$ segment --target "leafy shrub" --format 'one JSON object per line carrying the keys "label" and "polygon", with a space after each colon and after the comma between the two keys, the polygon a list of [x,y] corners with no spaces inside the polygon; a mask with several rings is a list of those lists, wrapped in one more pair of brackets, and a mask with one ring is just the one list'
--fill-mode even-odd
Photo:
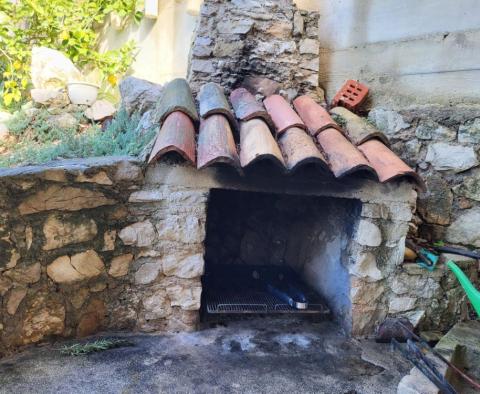
{"label": "leafy shrub", "polygon": [[[125,110],[120,110],[117,115],[104,131],[97,125],[92,125],[87,131],[80,133],[74,128],[60,128],[52,125],[48,120],[51,115],[45,110],[41,110],[32,119],[23,111],[18,112],[8,124],[12,135],[16,136],[16,142],[4,143],[4,146],[9,152],[0,156],[0,166],[5,167],[16,165],[41,164],[55,159],[68,158],[80,158],[113,155],[126,155],[137,156],[142,150],[154,137],[156,130],[153,128],[142,133],[136,132],[141,117],[136,114],[129,116]],[[78,118],[83,117],[79,113]]]}
{"label": "leafy shrub", "polygon": [[29,74],[30,70],[31,50],[33,46],[44,46],[59,50],[67,55],[75,64],[84,69],[99,69],[103,79],[112,85],[116,84],[118,77],[123,75],[129,68],[134,57],[135,44],[130,42],[118,49],[102,53],[98,51],[99,26],[104,23],[107,15],[113,12],[125,19],[132,19],[138,22],[143,15],[136,10],[138,0],[22,0],[18,1],[0,0],[0,75],[4,78],[0,83],[0,95],[4,106],[10,107],[23,101],[30,83]]}

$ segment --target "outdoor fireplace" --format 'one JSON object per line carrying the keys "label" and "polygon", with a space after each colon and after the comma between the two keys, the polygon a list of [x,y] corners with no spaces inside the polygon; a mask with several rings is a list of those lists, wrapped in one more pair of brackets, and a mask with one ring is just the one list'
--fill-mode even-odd
{"label": "outdoor fireplace", "polygon": [[324,197],[248,192],[214,189],[210,193],[207,211],[205,250],[205,266],[203,307],[206,313],[272,313],[327,314],[330,308],[339,317],[348,319],[344,312],[351,307],[348,292],[348,273],[346,269],[347,254],[355,226],[360,218],[361,204],[358,200],[341,199]]}

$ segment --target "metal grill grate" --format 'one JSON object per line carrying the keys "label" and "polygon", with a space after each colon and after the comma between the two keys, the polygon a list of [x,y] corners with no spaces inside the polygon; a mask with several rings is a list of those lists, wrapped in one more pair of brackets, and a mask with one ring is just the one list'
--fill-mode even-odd
{"label": "metal grill grate", "polygon": [[206,308],[208,313],[217,314],[250,314],[273,313],[318,314],[327,314],[331,311],[321,302],[309,303],[308,309],[300,310],[293,308],[289,305],[282,302],[274,296],[265,291],[261,291],[248,289],[244,289],[241,293],[213,292],[207,290],[205,297]]}

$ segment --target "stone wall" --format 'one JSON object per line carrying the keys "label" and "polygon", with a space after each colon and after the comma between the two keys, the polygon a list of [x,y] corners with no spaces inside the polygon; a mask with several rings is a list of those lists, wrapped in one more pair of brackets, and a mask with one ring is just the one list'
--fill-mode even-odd
{"label": "stone wall", "polygon": [[144,178],[141,167],[128,159],[106,159],[97,160],[65,161],[57,167],[29,167],[1,171],[0,181],[0,354],[12,348],[58,336],[69,337],[83,337],[101,330],[114,330],[169,331],[194,329],[197,323],[201,289],[199,278],[203,271],[203,203],[206,193],[171,187],[153,190],[140,190]]}
{"label": "stone wall", "polygon": [[412,224],[412,232],[429,240],[446,242],[474,248],[480,248],[480,169],[478,158],[480,147],[480,106],[466,106],[459,105],[450,107],[438,106],[415,107],[397,112],[376,107],[370,111],[369,117],[379,128],[387,133],[395,151],[406,161],[417,170],[427,183],[428,192],[419,195],[417,213]]}
{"label": "stone wall", "polygon": [[[441,264],[432,274],[413,265],[402,265],[404,243],[416,198],[409,184],[385,185],[366,180],[345,179],[341,182],[305,181],[300,175],[288,179],[271,175],[268,180],[245,179],[234,173],[221,173],[212,168],[201,172],[184,165],[160,163],[144,171],[139,163],[127,158],[62,161],[55,165],[12,169],[0,171],[0,354],[16,347],[56,337],[82,337],[104,330],[122,330],[152,332],[193,330],[198,326],[202,290],[200,278],[204,271],[204,244],[209,190],[224,189],[339,198],[362,201],[362,209],[341,261],[344,285],[351,304],[336,313],[343,318],[347,331],[356,335],[369,334],[388,315],[406,315],[424,328],[445,329],[465,314],[464,294],[454,278]],[[467,262],[462,266],[476,280],[476,262]]]}
{"label": "stone wall", "polygon": [[269,1],[231,1],[205,0],[202,6],[200,19],[190,56],[189,77],[193,90],[198,91],[201,85],[207,82],[217,82],[226,88],[227,93],[233,88],[239,86],[246,77],[265,77],[272,80],[267,83],[247,79],[247,86],[252,84],[255,90],[265,95],[271,94],[280,89],[285,96],[293,98],[299,93],[316,94],[318,85],[319,54],[318,31],[319,14],[314,12],[299,11],[291,0]]}

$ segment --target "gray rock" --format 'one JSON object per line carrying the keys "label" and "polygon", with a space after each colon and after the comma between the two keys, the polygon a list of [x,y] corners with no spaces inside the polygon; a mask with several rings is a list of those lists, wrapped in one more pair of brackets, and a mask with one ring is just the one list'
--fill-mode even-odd
{"label": "gray rock", "polygon": [[318,72],[319,70],[319,58],[317,57],[315,58],[310,60],[306,60],[302,62],[300,66],[305,69]]}
{"label": "gray rock", "polygon": [[382,238],[380,230],[377,225],[367,220],[362,219],[359,224],[357,230],[355,237],[356,242],[360,244],[360,245],[369,246],[375,247],[380,245],[382,241]]}
{"label": "gray rock", "polygon": [[300,41],[299,48],[299,50],[301,54],[309,54],[318,55],[319,53],[319,44],[318,40],[314,39],[311,39],[307,38]]}
{"label": "gray rock", "polygon": [[68,129],[75,128],[77,127],[79,123],[75,117],[69,113],[61,113],[63,114],[55,115],[51,116],[47,121],[52,127],[56,127],[64,129]]}
{"label": "gray rock", "polygon": [[369,112],[369,119],[381,130],[390,135],[394,134],[402,130],[404,130],[410,127],[409,123],[405,122],[404,118],[397,112],[380,108],[376,108]]}
{"label": "gray rock", "polygon": [[416,298],[406,297],[397,297],[390,299],[389,306],[389,313],[393,314],[406,311],[413,309],[416,302]]}
{"label": "gray rock", "polygon": [[461,143],[472,143],[476,144],[480,143],[480,118],[476,118],[474,122],[467,125],[460,125],[458,133],[458,141]]}
{"label": "gray rock", "polygon": [[221,39],[217,41],[213,50],[213,55],[216,57],[225,57],[230,56],[241,53],[244,46],[244,42],[239,40],[233,41]]}
{"label": "gray rock", "polygon": [[453,200],[453,195],[447,183],[437,174],[423,176],[427,186],[427,192],[419,195],[417,207],[420,214],[427,223],[434,224],[446,225],[450,223],[450,218]]}
{"label": "gray rock", "polygon": [[296,11],[294,14],[293,27],[293,35],[295,36],[299,36],[303,35],[304,29],[304,19],[300,12]]}
{"label": "gray rock", "polygon": [[212,49],[211,45],[212,43],[212,39],[208,37],[202,37],[200,36],[196,38],[194,43],[192,52],[194,56],[203,57],[209,57],[212,53]]}
{"label": "gray rock", "polygon": [[472,199],[476,201],[480,201],[480,169],[474,169],[470,175],[465,177],[462,183],[458,186],[454,188],[455,195],[456,194]]}
{"label": "gray rock", "polygon": [[105,119],[114,115],[116,111],[115,106],[111,103],[105,100],[97,100],[92,106],[85,111],[85,115],[89,120],[99,121]]}
{"label": "gray rock", "polygon": [[212,60],[194,59],[192,61],[190,66],[192,71],[202,73],[210,74],[215,72],[215,69],[214,64]]}
{"label": "gray rock", "polygon": [[231,21],[223,21],[218,24],[217,29],[220,34],[245,34],[249,32],[252,28],[254,24],[253,20],[246,19],[242,19],[232,25]]}
{"label": "gray rock", "polygon": [[64,89],[57,89],[51,88],[49,89],[32,89],[30,92],[33,101],[38,104],[45,105],[51,107],[63,107],[67,106],[70,102],[69,98]]}
{"label": "gray rock", "polygon": [[267,97],[278,92],[282,86],[277,82],[269,78],[257,77],[246,77],[244,80],[242,85],[254,95],[259,94]]}
{"label": "gray rock", "polygon": [[261,55],[279,55],[287,53],[294,53],[296,50],[296,42],[292,41],[270,40],[272,41],[259,42],[254,50],[256,54]]}
{"label": "gray rock", "polygon": [[451,141],[456,138],[456,133],[452,129],[442,126],[437,123],[430,120],[425,121],[421,121],[417,128],[415,132],[417,138],[424,140],[428,140]]}
{"label": "gray rock", "polygon": [[122,100],[122,105],[130,115],[135,112],[142,114],[150,109],[154,108],[162,93],[162,86],[145,80],[129,76],[122,81],[119,87]]}
{"label": "gray rock", "polygon": [[449,242],[480,247],[480,207],[476,207],[466,210],[451,224],[446,233],[446,240]]}
{"label": "gray rock", "polygon": [[433,165],[434,168],[439,171],[446,171],[461,172],[473,167],[478,164],[477,158],[475,152],[472,147],[468,147],[440,142],[439,143],[435,143],[428,146],[427,155],[425,161]]}

